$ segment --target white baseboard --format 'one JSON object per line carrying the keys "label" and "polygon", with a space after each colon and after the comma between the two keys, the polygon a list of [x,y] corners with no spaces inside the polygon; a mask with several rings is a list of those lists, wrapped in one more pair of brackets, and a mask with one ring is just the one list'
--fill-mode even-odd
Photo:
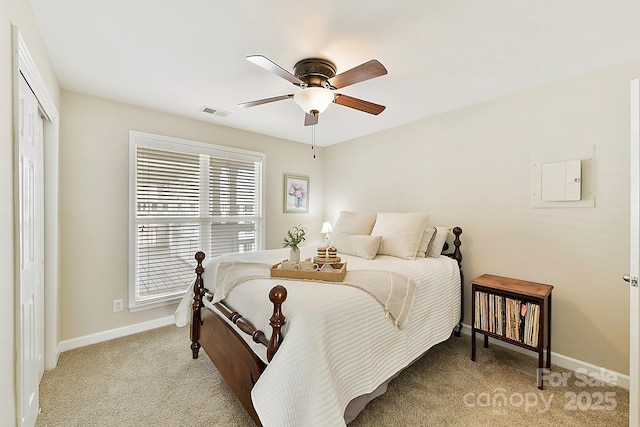
{"label": "white baseboard", "polygon": [[[629,390],[629,376],[601,367],[551,351],[552,364],[576,372],[599,379],[610,384]],[[490,343],[501,346],[537,359],[536,353],[526,349],[489,337]],[[462,323],[462,333],[471,336],[471,326]],[[476,339],[479,339],[477,334]]]}
{"label": "white baseboard", "polygon": [[58,351],[59,353],[70,350],[126,336],[169,325],[174,324],[175,320],[173,315],[168,316],[153,320],[110,330],[67,340],[61,341],[58,347]]}

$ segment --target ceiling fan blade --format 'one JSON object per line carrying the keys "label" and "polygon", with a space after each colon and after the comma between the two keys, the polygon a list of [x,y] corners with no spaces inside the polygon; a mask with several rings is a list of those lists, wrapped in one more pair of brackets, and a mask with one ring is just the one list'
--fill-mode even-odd
{"label": "ceiling fan blade", "polygon": [[331,85],[337,89],[341,88],[387,74],[387,69],[378,61],[374,59],[339,74],[328,80]]}
{"label": "ceiling fan blade", "polygon": [[334,103],[355,109],[371,114],[376,115],[380,114],[386,107],[385,106],[373,103],[356,98],[345,95],[340,94],[336,94],[334,99]]}
{"label": "ceiling fan blade", "polygon": [[304,126],[316,125],[318,122],[318,120],[319,114],[312,114],[306,113],[305,116]]}
{"label": "ceiling fan blade", "polygon": [[246,108],[264,104],[277,101],[293,98],[294,94],[289,94],[287,95],[283,95],[275,97],[268,98],[252,101],[240,103],[237,105],[240,107]]}
{"label": "ceiling fan blade", "polygon": [[251,55],[246,57],[246,59],[255,64],[273,73],[298,86],[304,85],[304,82],[269,59],[262,55]]}

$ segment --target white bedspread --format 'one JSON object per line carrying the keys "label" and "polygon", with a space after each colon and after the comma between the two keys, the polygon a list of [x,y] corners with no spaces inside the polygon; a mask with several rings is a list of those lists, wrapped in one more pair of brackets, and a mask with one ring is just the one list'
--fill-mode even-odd
{"label": "white bedspread", "polygon": [[[283,330],[284,340],[277,353],[252,390],[253,404],[264,426],[344,426],[344,410],[353,398],[368,393],[416,359],[432,346],[447,339],[460,318],[460,281],[457,262],[446,257],[409,260],[379,255],[373,260],[341,255],[350,270],[389,270],[412,278],[416,283],[414,300],[406,327],[398,329],[386,314],[384,307],[369,294],[355,287],[325,282],[298,281],[257,278],[237,284],[224,300],[266,334],[271,331],[268,321],[273,309],[267,295],[273,286],[280,283],[287,288],[288,296],[282,307],[287,321]],[[274,264],[288,257],[285,249],[243,254],[240,260]],[[176,313],[176,323],[181,325],[190,315],[189,291]],[[217,263],[238,259],[238,255],[218,257],[205,264],[206,271],[214,271]],[[266,362],[266,348],[251,341],[249,336],[244,338],[262,360]],[[214,293],[215,285],[211,273],[205,280],[205,286]],[[313,257],[315,248],[301,248],[303,257]]]}

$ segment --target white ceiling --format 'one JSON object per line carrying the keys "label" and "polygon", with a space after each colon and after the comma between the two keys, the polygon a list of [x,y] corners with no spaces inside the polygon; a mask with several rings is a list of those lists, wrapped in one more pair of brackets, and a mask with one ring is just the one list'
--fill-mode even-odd
{"label": "white ceiling", "polygon": [[[237,103],[295,92],[294,85],[244,59],[248,55],[261,53],[292,73],[295,62],[306,57],[323,57],[335,63],[339,73],[374,58],[384,64],[389,74],[339,90],[343,93],[388,107],[377,117],[335,104],[320,115],[316,131],[316,144],[326,146],[606,66],[640,58],[640,0],[481,0],[402,0],[378,2],[361,0],[290,1],[280,0],[182,0],[29,0],[62,88],[205,121],[307,143],[311,143],[311,128],[303,126],[304,113],[291,99],[245,109],[237,107]],[[227,117],[211,116],[200,111],[204,105],[230,112]]]}

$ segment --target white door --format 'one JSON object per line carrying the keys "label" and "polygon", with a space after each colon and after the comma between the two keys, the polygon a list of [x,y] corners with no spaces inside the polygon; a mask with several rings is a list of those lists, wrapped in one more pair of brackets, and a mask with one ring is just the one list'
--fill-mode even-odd
{"label": "white door", "polygon": [[43,252],[44,245],[43,184],[43,123],[36,98],[21,74],[19,83],[18,118],[19,145],[18,150],[18,185],[19,271],[19,281],[17,319],[17,366],[18,406],[19,425],[29,427],[34,425],[39,411],[39,385],[44,369],[44,283]]}
{"label": "white door", "polygon": [[640,271],[640,79],[631,81],[631,98],[630,107],[631,115],[630,119],[631,127],[630,156],[631,160],[630,205],[630,274],[624,279],[630,282],[630,365],[629,424],[633,427],[638,427],[640,416],[639,402],[640,346],[640,292],[638,286],[638,279]]}

